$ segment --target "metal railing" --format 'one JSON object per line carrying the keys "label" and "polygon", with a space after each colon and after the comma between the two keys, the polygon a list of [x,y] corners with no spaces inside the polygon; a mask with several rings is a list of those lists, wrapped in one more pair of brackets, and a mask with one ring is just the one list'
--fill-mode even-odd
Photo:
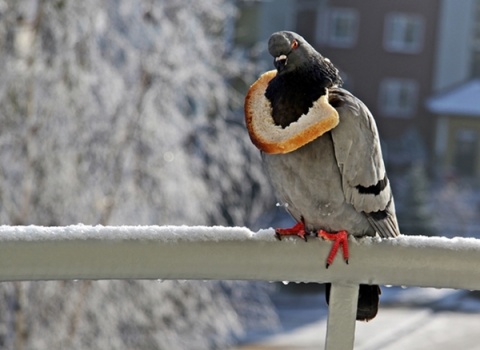
{"label": "metal railing", "polygon": [[312,239],[308,242],[293,238],[277,241],[272,230],[262,230],[256,233],[244,228],[169,226],[121,226],[117,227],[76,225],[61,227],[17,226],[0,226],[0,281],[86,279],[210,279],[327,282],[332,283],[325,350],[344,350],[353,349],[355,328],[355,319],[358,285],[362,283],[480,290],[480,240],[469,238],[455,238],[404,236],[389,240],[381,240],[377,238],[350,239],[350,264],[346,265],[339,257],[328,270],[324,263],[332,243],[318,239]]}

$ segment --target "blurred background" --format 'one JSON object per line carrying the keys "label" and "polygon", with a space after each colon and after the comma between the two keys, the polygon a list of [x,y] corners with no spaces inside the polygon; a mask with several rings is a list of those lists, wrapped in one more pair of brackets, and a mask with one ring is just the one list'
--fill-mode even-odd
{"label": "blurred background", "polygon": [[[480,236],[480,0],[387,0],[278,0],[274,1],[234,0],[109,0],[99,1],[49,0],[0,0],[0,225],[61,225],[76,224],[131,225],[166,224],[247,226],[253,228],[288,225],[288,216],[279,208],[261,166],[259,152],[250,142],[243,121],[243,99],[249,85],[263,72],[274,68],[265,46],[272,31],[295,30],[339,68],[346,87],[366,103],[375,116],[394,193],[402,233],[449,236]],[[261,282],[204,281],[67,281],[0,283],[0,348],[15,349],[224,349],[325,319],[322,289],[314,285],[285,286]],[[391,308],[414,306],[432,319],[442,311],[471,314],[479,310],[474,293],[449,291],[444,293],[411,290],[409,294],[390,287],[384,299]]]}

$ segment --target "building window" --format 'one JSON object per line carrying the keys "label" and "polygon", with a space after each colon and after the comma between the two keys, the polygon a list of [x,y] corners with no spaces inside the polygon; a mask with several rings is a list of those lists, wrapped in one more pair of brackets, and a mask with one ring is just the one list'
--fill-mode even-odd
{"label": "building window", "polygon": [[316,41],[316,33],[318,9],[318,2],[310,0],[299,0],[294,4],[296,5],[295,30],[298,34],[302,35],[309,43],[313,45]]}
{"label": "building window", "polygon": [[357,40],[358,22],[358,12],[353,9],[343,9],[337,8],[331,10],[329,17],[328,40],[328,45],[336,47],[344,47],[346,48],[354,46]]}
{"label": "building window", "polygon": [[475,22],[473,31],[472,48],[472,76],[476,77],[480,77],[480,1],[477,0],[476,4],[475,17]]}
{"label": "building window", "polygon": [[385,116],[398,117],[411,117],[416,112],[418,92],[418,85],[416,80],[389,78],[382,81],[380,87],[380,109]]}
{"label": "building window", "polygon": [[384,32],[384,47],[387,51],[412,54],[421,52],[423,46],[425,25],[423,17],[415,14],[391,13],[386,16]]}
{"label": "building window", "polygon": [[478,134],[475,130],[463,128],[459,128],[461,129],[457,129],[455,137],[455,146],[454,165],[457,172],[460,176],[465,176],[467,177],[475,175],[477,154],[478,146]]}
{"label": "building window", "polygon": [[343,81],[342,88],[343,88],[349,91],[354,91],[354,83],[352,75],[342,70],[339,71],[340,75]]}

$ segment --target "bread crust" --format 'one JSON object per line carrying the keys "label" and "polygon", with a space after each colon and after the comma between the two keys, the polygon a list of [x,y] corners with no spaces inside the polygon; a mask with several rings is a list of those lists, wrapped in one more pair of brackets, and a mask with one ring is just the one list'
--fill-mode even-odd
{"label": "bread crust", "polygon": [[302,115],[299,120],[284,128],[275,124],[272,115],[272,108],[270,102],[265,96],[266,89],[270,80],[274,78],[276,74],[276,69],[265,73],[251,86],[246,96],[244,108],[246,125],[251,139],[255,146],[265,153],[274,154],[291,152],[314,140],[326,132],[338,125],[339,119],[338,112],[328,102],[328,95],[322,95],[313,105],[309,110],[307,114]]}

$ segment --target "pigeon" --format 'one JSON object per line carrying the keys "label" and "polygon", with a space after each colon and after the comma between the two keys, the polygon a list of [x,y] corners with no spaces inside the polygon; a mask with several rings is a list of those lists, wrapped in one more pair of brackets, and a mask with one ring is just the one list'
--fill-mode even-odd
{"label": "pigeon", "polygon": [[[275,69],[264,74],[250,87],[245,100],[245,118],[251,140],[260,149],[264,166],[277,195],[296,222],[292,228],[276,229],[277,238],[288,235],[295,235],[305,239],[311,234],[334,242],[326,261],[327,268],[332,264],[340,247],[345,261],[349,263],[348,236],[360,237],[377,235],[383,238],[393,238],[400,235],[392,192],[385,168],[377,129],[374,118],[365,104],[348,91],[342,88],[342,80],[336,67],[312,47],[302,36],[290,31],[281,31],[271,35],[268,44],[269,53],[273,56]],[[380,291],[378,285],[360,285],[357,315],[357,320],[369,320],[377,315]],[[327,304],[329,297],[329,286],[327,286]]]}

